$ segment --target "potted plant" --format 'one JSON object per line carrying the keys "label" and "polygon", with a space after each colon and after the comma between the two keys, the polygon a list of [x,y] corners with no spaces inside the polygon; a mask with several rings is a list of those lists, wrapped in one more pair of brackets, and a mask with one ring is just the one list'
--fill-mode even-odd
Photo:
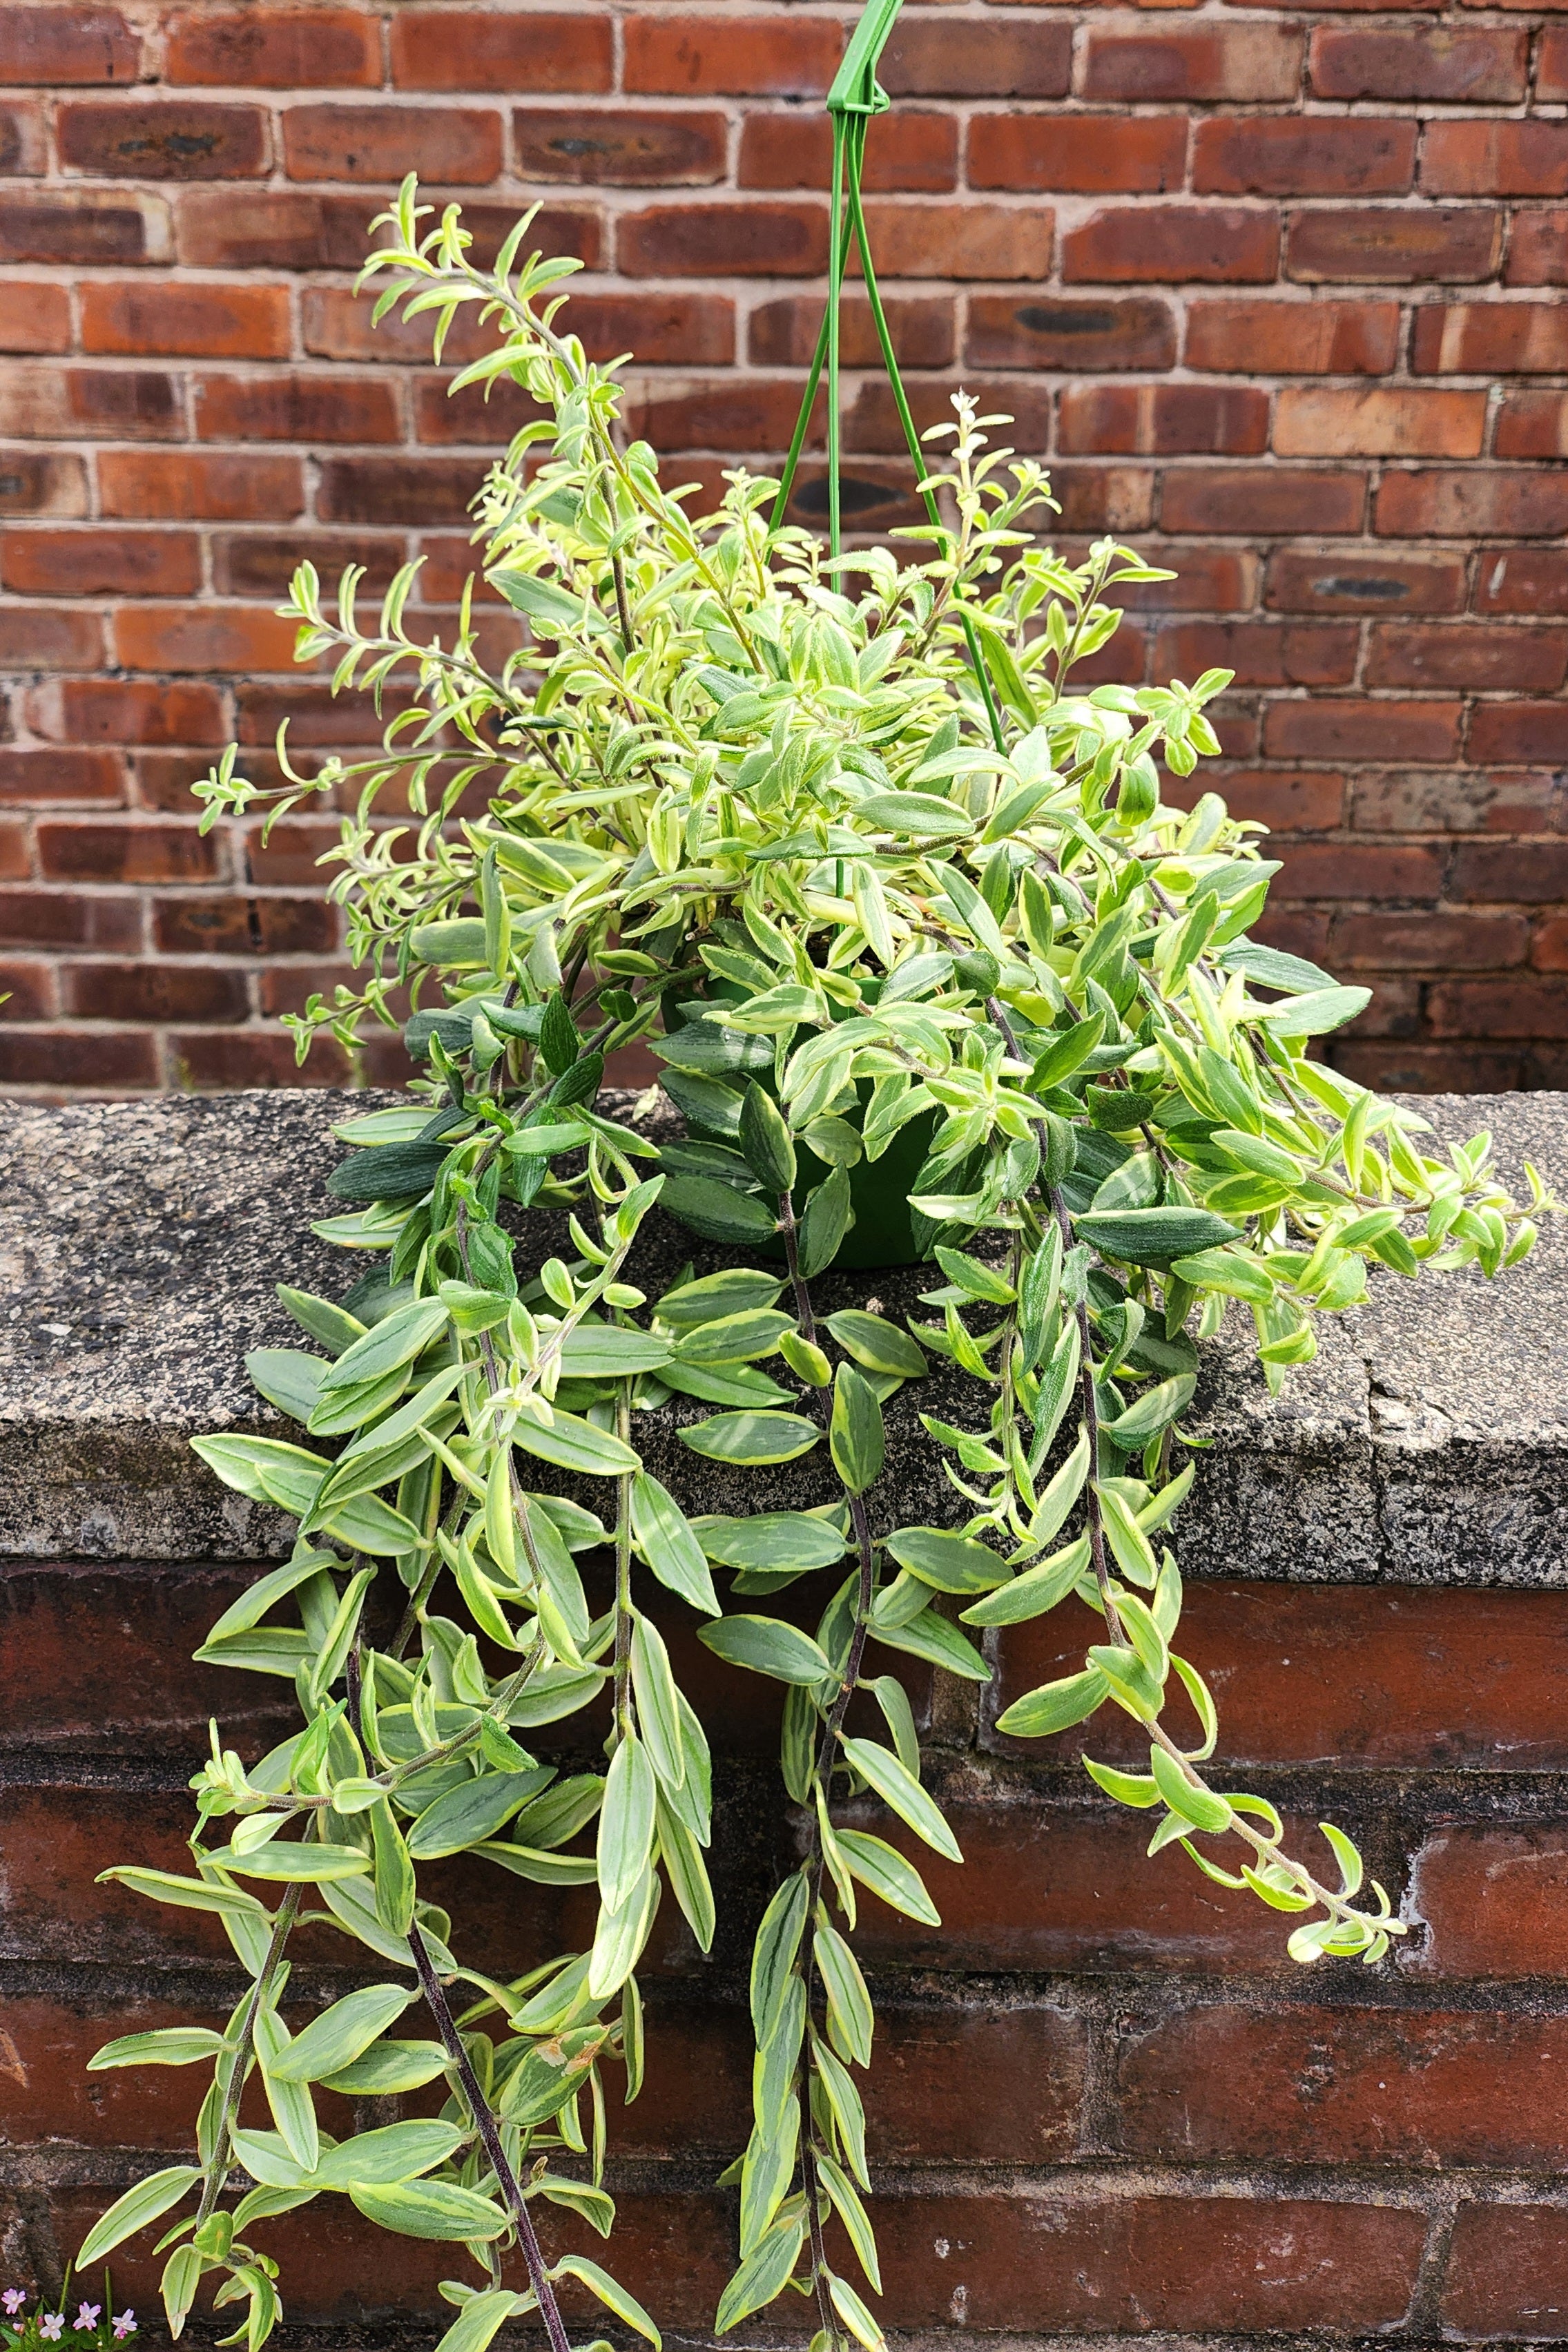
{"label": "potted plant", "polygon": [[[279,2310],[267,2221],[332,2194],[386,2228],[455,2245],[447,2352],[480,2352],[507,2317],[534,2311],[564,2352],[563,2280],[657,2343],[655,2324],[612,2273],[576,2252],[548,2259],[536,2223],[549,2204],[608,2234],[606,2066],[643,2072],[638,1960],[662,1900],[710,1943],[708,1745],[648,1604],[663,1591],[696,1613],[717,1656],[785,1685],[781,1762],[800,1852],[757,1929],[750,1999],[759,2053],[752,2134],[737,2157],[740,2258],[716,2317],[721,2331],[799,2288],[819,2347],[882,2346],[862,2103],[875,2020],[852,1938],[866,1898],[936,1921],[915,1854],[959,1851],[925,1788],[901,1656],[984,1683],[983,1630],[1084,1609],[1082,1667],[1014,1704],[1003,1730],[1044,1737],[1115,1706],[1147,1733],[1147,1770],[1087,1769],[1207,1874],[1291,1916],[1291,1955],[1377,1959],[1402,1927],[1341,1832],[1301,1860],[1266,1800],[1212,1787],[1217,1715],[1199,1667],[1177,1653],[1183,1588],[1166,1533],[1195,1472],[1182,1431],[1202,1338],[1239,1302],[1271,1389],[1313,1354],[1315,1318],[1363,1297],[1369,1270],[1514,1264],[1534,1231],[1492,1175],[1487,1139],[1437,1155],[1420,1120],[1310,1057],[1366,995],[1251,939],[1274,867],[1212,793],[1183,810],[1164,794],[1218,746],[1204,709],[1228,680],[1078,691],[1071,671],[1116,628],[1115,589],[1158,574],[1111,541],[1074,566],[1036,538],[1049,484],[963,396],[916,452],[929,520],[889,548],[823,545],[783,519],[818,372],[781,486],[736,474],[704,520],[617,429],[619,387],[569,333],[558,289],[574,264],[524,254],[527,219],[482,270],[455,206],[430,229],[408,182],[366,272],[441,341],[465,306],[497,331],[459,386],[508,377],[539,405],[476,500],[483,572],[530,625],[528,649],[487,668],[466,601],[453,642],[422,641],[408,618],[412,567],[361,619],[351,570],[329,610],[308,564],[291,590],[302,659],[331,654],[337,691],[413,685],[376,761],[287,776],[273,809],[356,778],[362,793],[334,857],[363,984],[297,1024],[350,1039],[406,986],[420,1072],[405,1106],[348,1120],[325,1233],[371,1265],[339,1300],[280,1292],[309,1345],[253,1356],[252,1377],[301,1440],[213,1435],[196,1449],[225,1482],[298,1517],[296,1550],[217,1621],[199,1657],[294,1680],[302,1728],[249,1769],[214,1733],[189,1874],[110,1872],[152,1898],[217,1912],[250,1980],[222,2032],[180,2029],[114,2042],[93,2063],[209,2065],[194,2159],[137,2184],[90,2233],[84,2262],[160,2221],[175,2334],[209,2273],[256,2352]],[[532,1886],[596,1890],[588,1948],[503,1979],[467,1965],[462,1927],[421,1893],[422,1864],[462,1853]],[[834,1497],[807,1509],[695,1515],[643,1464],[638,1432],[664,1412],[695,1454],[737,1473],[815,1454],[831,1462]],[[835,85],[835,236],[822,347],[836,482],[837,299],[852,238],[882,322],[858,187],[882,10]],[[969,1402],[922,1419],[954,1488],[942,1525],[904,1525],[883,1474],[885,1404],[936,1359]],[[332,1923],[382,1972],[293,2032],[280,2011],[290,1933],[302,1917]],[[923,1318],[818,1310],[810,1286],[830,1265],[929,1262]],[[605,1055],[649,1042],[685,1131],[600,1104]],[[441,2111],[331,2141],[315,2085],[349,2094],[444,2089]],[[679,1218],[722,1255],[649,1293],[638,1277],[653,1214]],[[604,1768],[541,1764],[528,1737],[607,1698]],[[260,800],[229,753],[204,785],[207,822]],[[845,1799],[878,1800],[907,1833],[901,1844],[843,1820]],[[542,1264],[516,1237],[547,1210],[563,1239]],[[416,824],[382,828],[376,794],[397,779]],[[601,1607],[582,1566],[598,1550],[612,1562]],[[845,1720],[857,1691],[882,1727]]]}

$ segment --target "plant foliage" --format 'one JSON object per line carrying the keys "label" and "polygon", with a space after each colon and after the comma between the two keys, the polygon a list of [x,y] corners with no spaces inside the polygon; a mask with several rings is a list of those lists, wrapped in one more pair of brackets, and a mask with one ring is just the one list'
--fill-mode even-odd
{"label": "plant foliage", "polygon": [[[455,207],[429,229],[410,182],[366,272],[441,344],[465,310],[497,337],[456,384],[519,383],[538,405],[476,500],[483,573],[528,625],[524,650],[487,665],[468,599],[451,643],[421,635],[411,567],[362,614],[352,569],[329,604],[308,564],[292,586],[301,660],[331,659],[334,688],[395,698],[380,758],[254,788],[226,757],[204,786],[206,818],[358,788],[334,861],[363,983],[298,1023],[350,1042],[407,987],[421,1076],[404,1107],[348,1120],[324,1234],[372,1264],[341,1302],[282,1291],[305,1344],[252,1358],[256,1388],[301,1428],[297,1442],[216,1434],[196,1449],[226,1485],[298,1519],[296,1551],[224,1614],[198,1656],[294,1683],[302,1728],[248,1769],[214,1732],[189,1873],[111,1872],[152,1899],[216,1912],[250,1980],[221,2034],[176,2028],[111,2043],[94,2063],[207,2067],[195,2158],[136,2184],[92,2231],[83,2260],[160,2226],[174,2332],[210,2277],[256,2352],[279,2309],[267,2222],[322,2196],[467,2258],[444,2352],[479,2352],[507,2318],[536,2309],[567,2352],[556,2290],[570,2278],[657,2346],[654,2324],[611,2273],[575,2253],[547,2263],[534,2221],[540,2200],[609,2233],[607,2066],[636,2095],[643,2056],[637,1969],[662,1904],[711,1944],[709,1748],[651,1610],[675,1594],[718,1659],[785,1685],[782,1771],[801,1853],[758,1927],[751,1976],[756,2113],[737,2164],[740,2257],[716,2318],[722,2332],[800,2288],[821,2344],[882,2347],[862,2074],[873,2057],[874,2008],[853,1948],[864,1901],[937,1924],[920,1856],[961,1857],[923,1769],[900,1659],[988,1683],[983,1630],[1086,1609],[1082,1665],[1010,1706],[1002,1731],[1043,1738],[1116,1706],[1147,1734],[1147,1771],[1086,1769],[1207,1875],[1291,1916],[1290,1954],[1377,1960],[1401,1927],[1343,1833],[1324,1825],[1324,1863],[1299,1859],[1266,1800],[1215,1784],[1216,1709],[1198,1666],[1178,1654],[1183,1585],[1166,1531],[1189,1486],[1197,1343],[1238,1307],[1272,1389],[1315,1351],[1317,1318],[1364,1298],[1369,1272],[1512,1265],[1534,1231],[1494,1177],[1487,1137],[1439,1154],[1421,1120],[1311,1057],[1366,995],[1252,939],[1275,866],[1212,793],[1184,810],[1166,794],[1218,745],[1206,710],[1228,674],[1145,691],[1072,682],[1117,626],[1116,591],[1158,575],[1111,540],[1074,565],[1034,537],[1050,489],[963,395],[927,438],[933,521],[838,559],[770,513],[774,487],[737,471],[704,519],[618,428],[620,389],[561,322],[562,263],[524,254],[527,220],[482,269]],[[423,1892],[425,1864],[462,1853],[531,1886],[595,1890],[591,1942],[515,1976],[476,1969],[455,1923]],[[709,1407],[679,1433],[730,1475],[817,1451],[839,1498],[814,1510],[690,1517],[643,1462],[638,1423],[674,1397]],[[963,1423],[924,1416],[954,1491],[946,1524],[902,1526],[883,1470],[885,1403],[937,1359],[967,1380]],[[923,1321],[814,1310],[810,1284],[896,1200],[933,1276]],[[292,2032],[282,2013],[291,1929],[305,1920],[339,1929],[371,1979]],[[687,1139],[661,1146],[598,1107],[605,1055],[641,1038],[659,1055]],[[635,1279],[638,1234],[656,1203],[728,1254],[725,1269],[646,1297]],[[331,2138],[314,2090],[369,2094],[442,2087],[440,2114]],[[561,1776],[529,1740],[596,1705],[609,1712],[602,1766]],[[564,1213],[569,1246],[518,1271],[514,1211]],[[768,1605],[808,1577],[821,1581],[804,1624]],[[580,1565],[601,1548],[614,1559],[608,1606]],[[824,2229],[836,2214],[857,2275],[834,2266]],[[874,1801],[901,1842],[852,1826]]]}

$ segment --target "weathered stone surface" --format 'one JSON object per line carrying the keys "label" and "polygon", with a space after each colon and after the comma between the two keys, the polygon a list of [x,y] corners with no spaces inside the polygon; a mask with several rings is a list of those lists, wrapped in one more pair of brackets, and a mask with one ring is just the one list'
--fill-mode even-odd
{"label": "weathered stone surface", "polygon": [[[282,1432],[244,1375],[245,1351],[298,1337],[273,1294],[279,1280],[340,1296],[358,1267],[309,1233],[336,1156],[332,1120],[372,1106],[362,1095],[275,1092],[10,1110],[0,1207],[0,1549],[11,1555],[212,1559],[271,1553],[286,1542],[284,1522],[222,1489],[188,1454],[191,1435],[219,1427]],[[1199,1424],[1214,1439],[1183,1522],[1183,1558],[1189,1572],[1315,1580],[1568,1584],[1568,1233],[1550,1223],[1531,1261],[1493,1286],[1475,1276],[1378,1280],[1369,1306],[1323,1328],[1321,1356],[1270,1401],[1239,1330],[1210,1351]],[[737,1510],[828,1499],[831,1475],[812,1457],[768,1474],[731,1473],[695,1458],[675,1435],[698,1406],[647,1417],[636,1435],[650,1465],[695,1508]],[[955,1520],[963,1511],[917,1419],[919,1408],[967,1422],[976,1418],[969,1384],[940,1367],[890,1408],[887,1494],[902,1519]],[[1561,1095],[1427,1098],[1420,1106],[1447,1141],[1490,1125],[1511,1178],[1527,1157],[1568,1189],[1568,1104]],[[814,1286],[824,1307],[879,1300],[894,1315],[911,1307],[928,1274],[908,1268],[827,1277]],[[653,1292],[689,1258],[705,1271],[722,1255],[655,1215],[633,1272]],[[551,1220],[528,1221],[539,1256],[565,1243]]]}

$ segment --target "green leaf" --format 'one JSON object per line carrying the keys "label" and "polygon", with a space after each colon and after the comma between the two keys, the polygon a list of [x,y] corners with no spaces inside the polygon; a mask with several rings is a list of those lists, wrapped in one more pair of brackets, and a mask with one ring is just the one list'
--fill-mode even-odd
{"label": "green leaf", "polygon": [[183,2026],[124,2036],[106,2043],[88,2060],[86,2071],[92,2072],[141,2064],[186,2065],[217,2056],[226,2046],[223,2036],[207,2029]]}
{"label": "green leaf", "polygon": [[553,1407],[551,1423],[547,1427],[526,1413],[519,1413],[512,1430],[512,1444],[558,1466],[592,1476],[617,1476],[640,1468],[640,1457],[618,1437],[559,1407]]}
{"label": "green leaf", "polygon": [[412,1300],[373,1326],[335,1361],[322,1384],[324,1392],[347,1389],[377,1381],[412,1362],[448,1328],[448,1311],[439,1299]]}
{"label": "green leaf", "polygon": [[796,1154],[789,1130],[774,1099],[753,1079],[748,1083],[741,1108],[738,1138],[742,1154],[766,1193],[776,1198],[793,1190],[797,1171]]}
{"label": "green leaf", "polygon": [[891,1906],[929,1926],[940,1926],[940,1917],[915,1866],[885,1841],[862,1832],[838,1828],[835,1833],[840,1851],[852,1874]]}
{"label": "green leaf", "polygon": [[824,1318],[826,1328],[857,1363],[873,1371],[901,1378],[921,1377],[927,1370],[926,1359],[914,1338],[883,1317],[855,1309],[843,1309]]}
{"label": "green leaf", "polygon": [[631,1502],[632,1536],[649,1568],[662,1584],[711,1617],[722,1613],[703,1548],[695,1531],[663,1484],[647,1472],[639,1471],[632,1483]]}
{"label": "green leaf", "polygon": [[988,1627],[1023,1622],[1054,1608],[1071,1592],[1090,1562],[1090,1540],[1086,1534],[961,1612],[964,1622]]}
{"label": "green leaf", "polygon": [[852,2336],[864,2347],[864,2352],[887,2352],[883,2332],[856,2290],[845,2280],[831,2271],[827,2273],[827,2283],[833,2307]]}
{"label": "green leaf", "polygon": [[648,1865],[654,1824],[656,1778],[645,1747],[634,1734],[622,1737],[611,1761],[601,1810],[597,1843],[598,1876],[604,1905],[612,1911],[623,1910]]}
{"label": "green leaf", "polygon": [[798,2218],[777,2220],[729,2280],[719,2300],[714,2331],[722,2336],[757,2310],[771,2303],[786,2287],[801,2248],[803,2225]]}
{"label": "green leaf", "polygon": [[794,1318],[775,1309],[753,1308],[709,1321],[689,1332],[677,1342],[677,1360],[683,1365],[730,1364],[752,1360],[776,1352],[782,1336],[794,1328]]}
{"label": "green leaf", "polygon": [[600,2301],[627,2326],[645,2339],[659,2352],[662,2342],[659,2331],[641,2304],[598,2264],[582,2255],[568,2254],[556,2263],[552,2275],[570,2275],[588,2286]]}
{"label": "green leaf", "polygon": [[692,1176],[665,1177],[659,1205],[680,1222],[706,1238],[736,1247],[770,1240],[777,1229],[777,1213],[756,1195],[737,1192],[731,1186],[709,1178]]}
{"label": "green leaf", "polygon": [[946,1592],[974,1594],[988,1591],[1009,1581],[1009,1572],[1005,1562],[985,1544],[936,1528],[915,1527],[900,1528],[887,1538],[886,1548],[894,1559],[926,1584]]}
{"label": "green leaf", "polygon": [[1205,1210],[1177,1207],[1083,1213],[1073,1219],[1076,1234],[1103,1254],[1134,1264],[1167,1269],[1178,1258],[1243,1238],[1238,1227]]}
{"label": "green leaf", "polygon": [[382,2040],[376,2042],[350,2064],[323,2079],[322,2087],[350,2097],[391,2095],[421,2088],[444,2074],[449,2063],[444,2046],[435,2041]]}
{"label": "green leaf", "polygon": [[756,1933],[749,1980],[749,2002],[755,2039],[760,2049],[770,2040],[785,1999],[810,1908],[810,1885],[804,1874],[797,1871],[783,1882],[771,1899]]}
{"label": "green leaf", "polygon": [[75,2264],[80,2273],[128,2238],[151,2225],[174,2205],[201,2177],[200,2168],[176,2165],[148,2176],[120,2196],[91,2229],[78,2252]]}
{"label": "green leaf", "polygon": [[797,1458],[817,1443],[821,1433],[816,1424],[800,1416],[775,1412],[738,1412],[716,1415],[676,1433],[681,1442],[695,1453],[711,1459],[737,1465],[777,1464]]}
{"label": "green leaf", "polygon": [[327,1532],[355,1549],[371,1552],[379,1557],[393,1557],[419,1549],[423,1539],[417,1527],[378,1496],[363,1493],[329,1506],[322,1520]]}
{"label": "green leaf", "polygon": [[570,1379],[594,1379],[628,1377],[660,1367],[670,1360],[670,1342],[648,1332],[584,1322],[567,1333],[561,1344],[560,1360],[564,1377]]}
{"label": "green leaf", "polygon": [[1275,1286],[1264,1265],[1245,1252],[1216,1247],[1172,1261],[1169,1270],[1194,1286],[1239,1297],[1255,1305],[1267,1305],[1274,1298]]}
{"label": "green leaf", "polygon": [[178,1906],[266,1920],[267,1915],[258,1900],[244,1892],[202,1879],[193,1879],[138,1866],[123,1865],[100,1873],[97,1883],[118,1883],[151,1898]]}
{"label": "green leaf", "polygon": [[1101,1434],[1123,1452],[1138,1451],[1185,1411],[1197,1389],[1196,1375],[1185,1374],[1166,1381],[1143,1392],[1124,1412],[1111,1421],[1101,1423]]}
{"label": "green leaf", "polygon": [[656,1776],[666,1788],[678,1790],[685,1779],[685,1758],[682,1745],[678,1695],[663,1636],[650,1621],[639,1613],[634,1616],[632,1628],[631,1666],[639,1729]]}
{"label": "green leaf", "polygon": [[486,1773],[478,1778],[467,1780],[441,1795],[422,1812],[406,1835],[409,1853],[417,1862],[457,1853],[497,1835],[501,1827],[528,1801],[550,1782],[553,1768],[543,1767],[518,1771]]}
{"label": "green leaf", "polygon": [[831,1679],[833,1670],[825,1654],[809,1634],[786,1622],[758,1615],[736,1614],[699,1628],[698,1638],[705,1645],[729,1663],[789,1684],[807,1685]]}
{"label": "green leaf", "polygon": [[1222,950],[1217,960],[1225,971],[1238,971],[1260,986],[1300,993],[1334,988],[1333,976],[1304,959],[1248,941],[1239,941]]}
{"label": "green leaf", "polygon": [[460,2126],[434,2119],[413,2119],[371,2130],[342,2143],[321,2158],[312,2176],[317,2186],[336,2189],[391,2186],[408,2181],[446,2161],[462,2144],[466,2133]]}
{"label": "green leaf", "polygon": [[851,1188],[847,1170],[837,1166],[810,1195],[799,1230],[798,1253],[801,1276],[808,1281],[824,1270],[833,1260],[853,1220]]}
{"label": "green leaf", "polygon": [[835,1376],[829,1442],[834,1464],[845,1486],[852,1496],[864,1495],[882,1473],[885,1451],[885,1435],[880,1402],[875,1392],[859,1371],[848,1365],[839,1366]]}
{"label": "green leaf", "polygon": [[239,1875],[277,1882],[318,1883],[368,1874],[371,1864],[360,1848],[331,1843],[283,1843],[276,1840],[250,1852],[237,1853],[231,1848],[215,1849],[204,1857],[210,1864]]}
{"label": "green leaf", "polygon": [[340,2000],[311,2021],[268,2067],[275,2079],[304,2083],[317,2082],[352,2063],[417,1997],[413,1990],[393,1984],[366,1987]]}
{"label": "green leaf", "polygon": [[1224,1799],[1198,1784],[1189,1780],[1178,1764],[1159,1745],[1150,1745],[1150,1772],[1167,1807],[1204,1832],[1218,1833],[1228,1826],[1231,1810]]}
{"label": "green leaf", "polygon": [[394,2233],[437,2241],[486,2242],[502,2234],[508,2226],[508,2218],[497,2205],[467,2189],[443,2181],[412,2180],[387,2186],[357,2186],[350,2190],[351,2201],[365,2217]]}
{"label": "green leaf", "polygon": [[993,1670],[958,1630],[929,1606],[903,1626],[893,1628],[878,1624],[873,1628],[873,1638],[887,1646],[920,1658],[960,1678],[984,1684],[991,1681]]}
{"label": "green leaf", "polygon": [[511,2315],[526,2307],[526,2298],[508,2291],[493,2289],[473,2294],[463,2306],[458,2317],[439,2341],[434,2352],[486,2352],[501,2326]]}
{"label": "green leaf", "polygon": [[967,811],[949,800],[916,792],[892,791],[870,793],[857,802],[853,814],[876,830],[896,833],[916,839],[953,838],[974,832],[976,824]]}
{"label": "green leaf", "polygon": [[1040,1687],[1017,1699],[998,1719],[996,1729],[1008,1735],[1021,1738],[1045,1738],[1070,1727],[1090,1717],[1104,1701],[1110,1686],[1098,1668],[1090,1668]]}
{"label": "green leaf", "polygon": [[808,1513],[763,1513],[751,1517],[702,1517],[691,1523],[693,1533],[708,1559],[733,1568],[756,1570],[802,1571],[832,1565],[844,1556],[848,1543],[831,1521]]}
{"label": "green leaf", "polygon": [[256,1626],[275,1603],[323,1570],[340,1565],[334,1554],[324,1551],[308,1551],[285,1565],[262,1576],[214,1622],[205,1638],[205,1646]]}
{"label": "green leaf", "polygon": [[447,1157],[447,1148],[441,1143],[413,1140],[358,1150],[331,1171],[327,1181],[327,1192],[336,1199],[365,1203],[416,1199],[431,1190]]}
{"label": "green leaf", "polygon": [[658,1300],[655,1310],[658,1319],[681,1332],[746,1310],[772,1307],[783,1286],[783,1278],[747,1268],[730,1268],[672,1288]]}
{"label": "green leaf", "polygon": [[963,1855],[951,1832],[932,1799],[898,1757],[874,1741],[844,1736],[840,1743],[846,1759],[896,1813],[934,1850],[954,1863],[961,1863]]}
{"label": "green leaf", "polygon": [[1356,1018],[1371,1000],[1372,991],[1364,987],[1331,986],[1291,1000],[1249,1016],[1278,1035],[1300,1036],[1326,1034]]}
{"label": "green leaf", "polygon": [[[276,1296],[291,1318],[314,1338],[331,1349],[336,1356],[363,1334],[365,1325],[347,1310],[313,1295],[280,1284],[276,1286]],[[423,1124],[423,1112],[419,1113]]]}
{"label": "green leaf", "polygon": [[279,1441],[239,1436],[210,1436],[191,1439],[192,1450],[230,1487],[255,1500],[268,1502],[298,1517],[308,1510],[322,1477],[333,1466],[327,1458]]}
{"label": "green leaf", "polygon": [[819,1905],[813,1946],[814,1953],[828,2000],[830,2026],[836,2026],[841,2048],[862,2067],[870,2063],[874,2021],[872,2003],[854,1954]]}
{"label": "green leaf", "polygon": [[300,1350],[278,1349],[251,1350],[245,1359],[247,1374],[261,1394],[289,1417],[303,1423],[308,1421],[318,1402],[321,1381],[329,1367],[325,1359]]}

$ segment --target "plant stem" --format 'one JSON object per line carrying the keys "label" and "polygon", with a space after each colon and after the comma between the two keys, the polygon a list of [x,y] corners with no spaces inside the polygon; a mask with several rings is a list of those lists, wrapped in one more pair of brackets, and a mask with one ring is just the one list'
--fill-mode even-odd
{"label": "plant stem", "polygon": [[[622,1473],[618,1481],[618,1509],[617,1513],[614,1664],[614,1721],[617,1742],[628,1737],[631,1731],[630,1685],[632,1622],[631,1593],[631,1500],[632,1473]],[[617,1402],[617,1433],[623,1444],[630,1444],[630,1382],[621,1381]]]}
{"label": "plant stem", "polygon": [[232,2137],[253,2055],[255,2029],[261,2004],[278,1965],[300,1906],[304,1887],[298,1883],[287,1889],[274,1918],[273,1931],[261,1969],[253,1986],[217,2135],[214,2155],[208,2166],[194,2226],[199,2229],[215,2208],[232,2166]]}
{"label": "plant stem", "polygon": [[453,2064],[490,2164],[515,2221],[527,2271],[553,2352],[572,2352],[523,2190],[505,2151],[499,2126],[481,2089],[416,1922],[409,1927],[408,1941],[425,1999]]}
{"label": "plant stem", "polygon": [[799,1255],[799,1232],[790,1194],[787,1190],[778,1196],[779,1222],[784,1243],[787,1265],[801,1336],[809,1344],[817,1345],[817,1334],[813,1308],[806,1281],[801,1271]]}

